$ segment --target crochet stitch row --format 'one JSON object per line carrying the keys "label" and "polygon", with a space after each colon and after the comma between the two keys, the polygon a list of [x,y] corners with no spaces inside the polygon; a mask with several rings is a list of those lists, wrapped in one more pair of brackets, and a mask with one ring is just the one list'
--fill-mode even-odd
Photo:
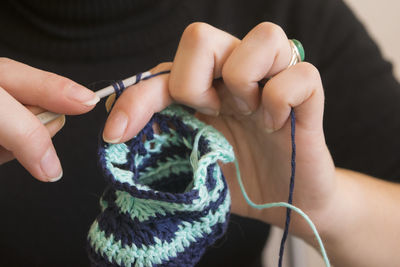
{"label": "crochet stitch row", "polygon": [[99,161],[109,185],[100,201],[102,212],[91,226],[88,237],[89,257],[94,266],[192,266],[199,261],[206,248],[223,235],[226,229],[230,210],[230,197],[227,185],[217,161],[225,163],[234,161],[234,155],[232,147],[218,131],[198,120],[182,107],[174,105],[155,115],[137,136],[128,142],[120,144],[105,144],[100,138]]}

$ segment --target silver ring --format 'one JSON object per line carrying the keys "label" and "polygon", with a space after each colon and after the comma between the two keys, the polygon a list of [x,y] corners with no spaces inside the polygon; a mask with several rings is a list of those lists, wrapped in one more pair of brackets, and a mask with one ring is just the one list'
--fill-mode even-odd
{"label": "silver ring", "polygon": [[301,62],[301,57],[299,51],[297,47],[291,39],[289,39],[289,43],[291,48],[292,54],[292,56],[289,64],[287,68],[288,68],[300,62]]}

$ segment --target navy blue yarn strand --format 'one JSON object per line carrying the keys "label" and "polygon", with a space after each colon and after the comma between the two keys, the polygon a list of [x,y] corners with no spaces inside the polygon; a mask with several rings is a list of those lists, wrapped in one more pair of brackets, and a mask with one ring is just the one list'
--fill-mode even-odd
{"label": "navy blue yarn strand", "polygon": [[[117,81],[113,83],[112,84],[112,85],[114,89],[117,99],[125,88],[124,83],[123,85],[122,81]],[[122,88],[121,86],[122,84]]]}
{"label": "navy blue yarn strand", "polygon": [[[165,70],[167,71],[163,71],[153,74],[152,74],[143,78],[142,75],[144,73],[138,73],[136,76],[136,80],[134,84],[136,84],[140,82],[142,80],[146,80],[154,77],[159,75],[166,74],[170,73],[170,70]],[[119,80],[111,84],[113,87],[117,98],[121,95],[124,90],[126,89],[124,84],[123,81]]]}
{"label": "navy blue yarn strand", "polygon": [[[291,173],[289,191],[288,203],[292,205],[293,199],[294,183],[295,179],[296,159],[296,155],[295,132],[295,113],[292,107],[290,115],[291,127],[291,144],[292,148],[291,161]],[[291,210],[287,208],[286,214],[286,218],[284,232],[281,241],[279,253],[279,261],[278,266],[282,267],[283,259],[284,249],[288,234],[291,217]],[[135,84],[139,83],[142,80],[146,80],[154,77],[159,75],[166,74],[170,73],[170,69],[166,71],[163,71],[150,75],[146,77],[142,78],[142,73],[137,73]],[[117,99],[125,89],[125,87],[122,81],[118,81],[112,84],[115,91]]]}
{"label": "navy blue yarn strand", "polygon": [[[289,192],[288,203],[292,205],[293,199],[294,183],[295,179],[296,161],[296,153],[295,132],[295,114],[293,109],[292,107],[290,115],[291,127],[291,143],[292,147],[291,162],[291,172],[290,183]],[[286,215],[286,219],[284,231],[281,241],[279,255],[279,262],[277,266],[282,267],[284,248],[288,233],[290,223],[291,215],[291,209],[287,209]]]}
{"label": "navy blue yarn strand", "polygon": [[146,80],[154,77],[159,75],[166,74],[170,73],[170,70],[165,70],[167,71],[162,71],[148,76],[142,79],[142,80]]}
{"label": "navy blue yarn strand", "polygon": [[141,81],[142,77],[142,73],[138,73],[136,76],[136,80],[134,84],[136,84]]}
{"label": "navy blue yarn strand", "polygon": [[125,87],[124,83],[120,80],[117,81],[117,82],[119,86],[119,96],[125,89]]}
{"label": "navy blue yarn strand", "polygon": [[[209,202],[206,206],[198,209],[177,211],[173,213],[157,213],[150,219],[143,220],[133,219],[129,214],[121,212],[116,202],[116,189],[125,192],[136,198],[194,205],[195,201],[200,197],[199,191],[194,189],[187,191],[187,178],[192,177],[192,171],[185,173],[171,174],[168,179],[164,180],[165,184],[160,181],[146,183],[145,181],[141,181],[153,190],[143,190],[139,187],[116,180],[107,165],[106,150],[108,146],[99,134],[99,163],[104,173],[108,186],[100,202],[106,207],[96,219],[99,229],[108,236],[113,235],[113,240],[124,246],[145,246],[156,245],[158,241],[169,242],[174,238],[180,224],[198,222],[208,213],[216,214],[225,201],[229,193],[226,181],[222,173],[223,188],[219,193],[218,198]],[[179,117],[156,113],[137,136],[126,144],[130,152],[126,155],[127,165],[136,167],[128,170],[134,173],[144,173],[148,166],[156,166],[158,161],[162,159],[167,150],[155,151],[145,151],[151,156],[146,158],[138,165],[137,158],[131,155],[138,155],[144,146],[141,136],[145,135],[148,141],[154,138],[154,130],[152,125],[157,124],[162,128],[174,129],[177,135],[184,137],[188,140],[193,140],[198,133],[198,129],[192,129]],[[227,209],[225,214],[217,224],[213,225],[208,233],[197,237],[183,250],[157,264],[153,262],[153,266],[194,266],[200,259],[208,247],[221,237],[226,231],[229,219],[229,212]],[[92,243],[93,239],[88,238],[88,253],[92,266],[122,266],[121,262],[116,262],[116,256],[108,257],[101,249],[97,249]],[[212,163],[207,168],[206,186],[208,191],[214,190],[216,183],[214,168],[218,168],[217,163]],[[192,150],[182,142],[181,144],[184,149],[176,149],[169,147],[168,152],[181,158],[187,158]],[[211,149],[208,139],[203,136],[199,139],[198,152],[202,155],[209,153]],[[183,189],[177,192],[170,191],[171,185],[175,189],[183,184]],[[119,164],[113,163],[114,167],[123,166]],[[131,264],[140,263],[139,260]],[[160,154],[160,158],[154,157]]]}

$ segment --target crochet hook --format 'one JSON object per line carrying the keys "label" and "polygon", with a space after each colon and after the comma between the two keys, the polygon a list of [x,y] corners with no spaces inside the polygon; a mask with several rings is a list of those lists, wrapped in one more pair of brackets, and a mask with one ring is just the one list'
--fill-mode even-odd
{"label": "crochet hook", "polygon": [[[156,75],[149,72],[143,72],[140,77],[139,74],[133,76],[125,79],[121,81],[125,88],[126,88],[133,85],[139,81],[145,79],[155,76]],[[40,123],[46,124],[54,120],[62,115],[63,114],[60,114],[48,111],[44,111],[46,112],[41,113],[35,116],[42,122]],[[95,92],[95,93],[100,99],[108,96],[114,93],[115,91],[113,85],[110,85],[106,87]]]}

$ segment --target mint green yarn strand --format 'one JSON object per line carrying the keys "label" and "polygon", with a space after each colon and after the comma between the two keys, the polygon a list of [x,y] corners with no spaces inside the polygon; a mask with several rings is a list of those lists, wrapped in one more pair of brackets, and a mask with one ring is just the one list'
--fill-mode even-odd
{"label": "mint green yarn strand", "polygon": [[[279,202],[260,204],[255,204],[249,197],[246,191],[242,181],[238,162],[235,157],[233,161],[236,168],[236,172],[237,178],[242,194],[249,206],[258,209],[265,209],[277,207],[283,207],[288,208],[299,214],[307,222],[309,226],[312,230],[314,235],[316,238],[320,248],[320,251],[324,261],[326,267],[330,267],[331,266],[324,246],[317,229],[311,219],[300,209],[288,203],[284,202]],[[191,162],[194,166],[198,164],[198,148],[200,136],[206,131],[207,128],[213,128],[209,126],[203,128],[196,134],[190,159]],[[224,158],[224,151],[219,151],[221,158]]]}
{"label": "mint green yarn strand", "polygon": [[258,209],[265,209],[277,207],[283,207],[288,208],[294,211],[303,217],[306,221],[312,230],[318,242],[323,259],[326,266],[326,267],[330,267],[331,266],[325,249],[323,243],[315,226],[311,219],[300,209],[290,204],[283,202],[279,202],[260,204],[256,204],[249,198],[242,181],[238,163],[235,157],[234,163],[236,168],[237,181],[238,180],[241,191],[247,203],[252,207]]}

